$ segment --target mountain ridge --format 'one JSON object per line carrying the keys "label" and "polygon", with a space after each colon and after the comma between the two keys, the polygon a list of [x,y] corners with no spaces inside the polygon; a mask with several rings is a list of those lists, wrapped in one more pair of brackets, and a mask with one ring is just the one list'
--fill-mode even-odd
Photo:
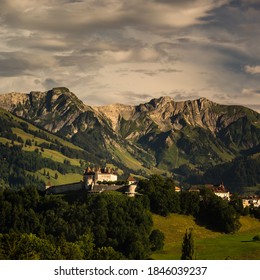
{"label": "mountain ridge", "polygon": [[0,106],[21,117],[51,132],[64,137],[87,151],[92,157],[124,167],[137,172],[145,172],[152,167],[171,172],[175,169],[185,164],[197,169],[202,170],[210,166],[226,162],[240,155],[242,151],[256,147],[260,144],[260,114],[246,107],[234,105],[221,105],[204,98],[177,102],[168,96],[152,99],[148,102],[136,105],[113,104],[102,106],[89,106],[85,104],[66,88],[55,88],[45,92],[31,92],[27,94],[8,94],[0,96]]}

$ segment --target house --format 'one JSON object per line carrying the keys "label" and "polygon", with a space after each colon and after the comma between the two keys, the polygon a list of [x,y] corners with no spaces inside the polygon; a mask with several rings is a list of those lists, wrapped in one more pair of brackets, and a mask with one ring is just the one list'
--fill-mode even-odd
{"label": "house", "polygon": [[213,186],[213,190],[214,194],[222,198],[223,199],[228,200],[229,202],[230,198],[230,192],[227,190],[226,189],[224,185],[222,184],[224,183],[219,184],[221,185]]}
{"label": "house", "polygon": [[225,187],[223,183],[219,184],[221,185],[214,185],[210,184],[195,186],[191,186],[188,191],[191,192],[200,192],[203,187],[210,190],[217,196],[221,197],[221,198],[229,201],[230,199],[230,193]]}
{"label": "house", "polygon": [[243,208],[244,206],[244,208],[248,206],[248,207],[252,206],[250,207],[260,207],[260,197],[255,195],[251,195],[253,196],[247,196],[242,198]]}

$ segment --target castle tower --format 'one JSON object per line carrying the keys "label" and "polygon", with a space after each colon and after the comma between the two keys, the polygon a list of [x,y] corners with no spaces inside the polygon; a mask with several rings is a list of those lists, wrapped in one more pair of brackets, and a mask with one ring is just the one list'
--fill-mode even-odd
{"label": "castle tower", "polygon": [[92,171],[92,169],[88,167],[85,171],[83,175],[83,182],[84,188],[88,190],[92,188],[95,183],[95,175],[96,173]]}

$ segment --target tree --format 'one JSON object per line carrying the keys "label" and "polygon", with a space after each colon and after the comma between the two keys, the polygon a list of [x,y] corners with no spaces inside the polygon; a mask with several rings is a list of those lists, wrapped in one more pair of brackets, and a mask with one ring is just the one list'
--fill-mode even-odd
{"label": "tree", "polygon": [[209,228],[218,231],[228,233],[236,232],[241,226],[239,219],[240,215],[227,201],[213,194],[211,197],[208,197],[201,202],[200,209],[197,218],[199,222],[205,224]]}
{"label": "tree", "polygon": [[66,159],[64,159],[63,163],[66,165],[71,165],[70,160]]}
{"label": "tree", "polygon": [[191,227],[188,231],[187,229],[183,239],[182,248],[182,254],[181,259],[184,260],[191,260],[195,259],[195,252],[194,243],[193,234],[193,230]]}
{"label": "tree", "polygon": [[55,174],[55,180],[59,179],[58,178],[58,174],[56,172]]}
{"label": "tree", "polygon": [[180,197],[181,212],[186,215],[192,215],[194,216],[199,212],[200,196],[198,192],[193,192],[183,191],[185,192],[181,192]]}
{"label": "tree", "polygon": [[260,241],[260,234],[256,235],[253,237],[253,241]]}
{"label": "tree", "polygon": [[232,196],[232,198],[230,202],[230,206],[231,204],[236,211],[237,212],[242,215],[244,214],[244,209],[242,199],[237,195],[239,194],[235,193]]}
{"label": "tree", "polygon": [[110,247],[102,247],[97,249],[94,256],[94,259],[99,260],[124,260],[126,259],[124,255],[122,253],[115,251],[112,247],[108,246]]}
{"label": "tree", "polygon": [[80,237],[79,241],[75,242],[80,246],[82,253],[83,251],[83,259],[92,259],[94,253],[94,249],[95,245],[94,242],[94,238],[93,233],[89,230],[87,230],[85,234],[84,234]]}
{"label": "tree", "polygon": [[147,180],[141,180],[139,183],[139,188],[140,192],[149,198],[150,202],[150,208],[152,212],[166,217],[169,213],[176,213],[180,212],[180,198],[179,194],[175,192],[175,187],[174,182],[172,178],[167,178],[165,179],[161,176],[157,175],[153,175]]}
{"label": "tree", "polygon": [[154,251],[163,249],[165,236],[164,236],[163,232],[159,231],[161,230],[155,229],[157,230],[153,230],[150,235],[149,239],[151,244],[151,250]]}

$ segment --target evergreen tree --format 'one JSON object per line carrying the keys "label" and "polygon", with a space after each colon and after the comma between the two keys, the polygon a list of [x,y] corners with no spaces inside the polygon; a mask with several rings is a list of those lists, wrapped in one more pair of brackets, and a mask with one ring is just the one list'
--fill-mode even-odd
{"label": "evergreen tree", "polygon": [[151,250],[154,251],[163,249],[164,245],[165,236],[164,236],[163,232],[159,231],[161,230],[156,229],[152,231],[149,237],[149,238],[151,245]]}
{"label": "evergreen tree", "polygon": [[182,254],[181,259],[184,260],[191,260],[195,259],[195,250],[194,245],[193,230],[191,227],[188,231],[187,229],[183,239],[182,248]]}

